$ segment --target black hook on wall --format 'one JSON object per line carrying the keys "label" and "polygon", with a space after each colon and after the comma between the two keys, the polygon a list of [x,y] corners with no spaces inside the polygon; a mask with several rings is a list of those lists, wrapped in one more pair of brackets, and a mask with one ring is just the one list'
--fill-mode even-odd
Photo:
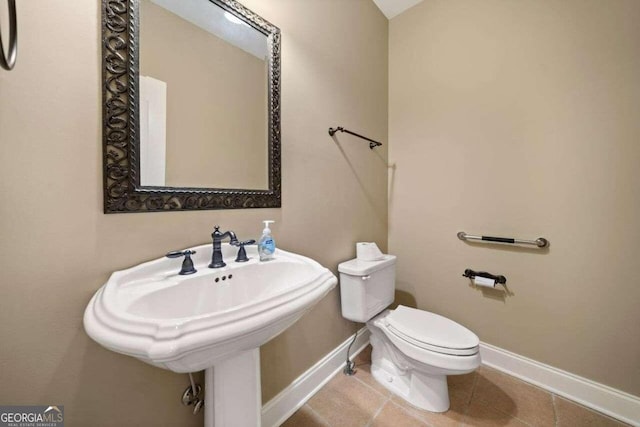
{"label": "black hook on wall", "polygon": [[8,0],[9,20],[9,36],[8,55],[5,55],[4,46],[2,39],[2,32],[0,29],[0,66],[6,70],[11,71],[15,65],[17,54],[17,20],[15,0]]}

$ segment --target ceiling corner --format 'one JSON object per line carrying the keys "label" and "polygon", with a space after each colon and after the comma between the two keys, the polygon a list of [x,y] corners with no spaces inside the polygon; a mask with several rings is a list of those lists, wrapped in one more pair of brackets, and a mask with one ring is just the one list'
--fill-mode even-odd
{"label": "ceiling corner", "polygon": [[382,12],[387,18],[387,19],[391,19],[412,7],[423,1],[424,0],[372,0]]}

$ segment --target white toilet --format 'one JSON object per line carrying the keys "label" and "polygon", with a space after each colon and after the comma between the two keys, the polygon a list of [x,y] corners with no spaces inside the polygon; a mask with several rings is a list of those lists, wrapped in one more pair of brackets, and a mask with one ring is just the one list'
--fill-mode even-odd
{"label": "white toilet", "polygon": [[350,260],[339,264],[342,313],[344,317],[352,321],[366,323],[371,333],[372,357],[372,373],[378,382],[416,407],[435,412],[447,411],[450,403],[446,376],[470,373],[480,365],[479,338],[472,332],[458,323],[437,314],[400,305],[394,310],[385,309],[394,302],[396,256],[384,255],[382,259],[375,261]]}

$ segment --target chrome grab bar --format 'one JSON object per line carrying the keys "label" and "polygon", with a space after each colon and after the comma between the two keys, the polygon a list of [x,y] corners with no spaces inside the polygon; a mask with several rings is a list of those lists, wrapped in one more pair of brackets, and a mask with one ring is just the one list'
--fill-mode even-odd
{"label": "chrome grab bar", "polygon": [[457,233],[457,237],[461,240],[474,240],[488,242],[498,243],[515,244],[519,244],[536,246],[539,248],[544,248],[549,247],[550,243],[547,239],[541,237],[534,240],[530,240],[513,238],[498,237],[486,236],[480,236],[470,235],[462,231]]}

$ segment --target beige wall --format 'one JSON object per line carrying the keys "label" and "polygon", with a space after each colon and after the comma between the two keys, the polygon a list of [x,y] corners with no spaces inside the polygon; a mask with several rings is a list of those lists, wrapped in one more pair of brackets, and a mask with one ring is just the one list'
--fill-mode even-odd
{"label": "beige wall", "polygon": [[[338,263],[355,255],[355,241],[373,240],[386,249],[387,204],[385,146],[373,154],[364,143],[341,135],[337,144],[326,134],[329,126],[344,125],[385,141],[387,132],[387,21],[370,0],[269,0],[244,0],[244,4],[283,29],[282,74],[283,208],[275,210],[245,210],[103,215],[102,208],[100,38],[100,2],[45,1],[20,3],[20,52],[14,72],[0,72],[0,214],[0,402],[20,404],[64,404],[69,425],[116,426],[202,426],[202,416],[194,417],[178,403],[188,377],[146,365],[134,359],[105,350],[87,337],[81,324],[84,307],[95,291],[107,280],[110,272],[161,256],[167,251],[208,241],[214,223],[235,230],[240,237],[258,237],[264,218],[275,219],[274,234],[280,247],[313,257],[334,271]],[[262,348],[263,394],[265,402],[351,334],[356,325],[341,319],[337,289],[287,332]]]}
{"label": "beige wall", "polygon": [[[390,251],[398,255],[398,288],[414,297],[418,307],[446,315],[474,330],[482,341],[640,396],[640,325],[638,264],[640,235],[640,182],[637,165],[640,158],[640,84],[640,2],[633,0],[482,0],[427,0],[390,21],[390,92],[389,117],[390,161],[396,165],[390,188]],[[551,242],[549,252],[466,244],[456,238],[457,230],[470,233],[528,238],[547,237]],[[467,267],[506,275],[512,294],[504,299],[471,288],[461,274]]]}
{"label": "beige wall", "polygon": [[[156,78],[167,83],[167,117],[166,186],[268,189],[267,142],[267,63],[147,0],[141,2],[140,51],[140,74]],[[214,7],[206,1],[204,7]],[[172,60],[166,59],[173,54]]]}

